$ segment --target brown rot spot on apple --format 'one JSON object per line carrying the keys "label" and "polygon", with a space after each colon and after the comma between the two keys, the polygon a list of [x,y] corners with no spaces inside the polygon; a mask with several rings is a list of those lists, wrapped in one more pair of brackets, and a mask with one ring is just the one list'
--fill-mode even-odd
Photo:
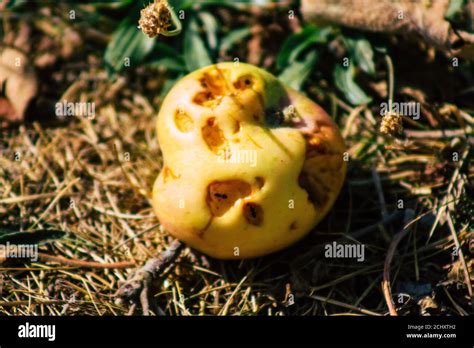
{"label": "brown rot spot on apple", "polygon": [[330,146],[323,138],[318,135],[314,134],[304,134],[305,139],[306,143],[306,157],[309,158],[323,155],[323,156],[332,154],[333,152],[330,147]]}
{"label": "brown rot spot on apple", "polygon": [[214,216],[211,216],[208,221],[204,227],[205,228],[195,230],[195,233],[201,238],[203,237],[204,233],[208,230],[212,223],[214,218]]}
{"label": "brown rot spot on apple", "polygon": [[230,180],[226,181],[216,181],[211,183],[208,187],[208,191],[206,199],[207,204],[209,207],[212,215],[218,217],[224,215],[235,203],[239,199],[249,196],[251,193],[251,186],[246,182],[239,180]]}
{"label": "brown rot spot on apple", "polygon": [[169,180],[174,180],[179,178],[181,176],[175,174],[172,170],[172,169],[166,166],[165,166],[162,171],[163,173],[163,180],[165,183]]}
{"label": "brown rot spot on apple", "polygon": [[191,132],[194,127],[194,123],[193,119],[184,111],[179,109],[175,111],[174,120],[176,126],[181,132],[186,133]]}
{"label": "brown rot spot on apple", "polygon": [[234,124],[233,131],[234,134],[239,132],[241,128],[241,124],[240,121],[236,120]]}
{"label": "brown rot spot on apple", "polygon": [[264,185],[265,183],[265,179],[262,177],[259,176],[255,178],[257,188],[260,190]]}
{"label": "brown rot spot on apple", "polygon": [[228,77],[230,72],[228,70],[224,69],[213,68],[206,71],[199,80],[199,83],[202,88],[202,90],[196,94],[193,98],[193,102],[199,105],[206,107],[214,107],[218,105],[223,97],[227,95],[232,94],[228,84]]}
{"label": "brown rot spot on apple", "polygon": [[195,103],[202,106],[212,106],[214,103],[214,98],[211,92],[207,91],[201,91],[203,92],[199,92],[194,96],[193,101]]}
{"label": "brown rot spot on apple", "polygon": [[246,75],[238,78],[238,80],[233,83],[234,88],[237,90],[242,90],[250,88],[252,88],[254,84],[254,80],[252,76],[248,75]]}
{"label": "brown rot spot on apple", "polygon": [[262,224],[263,220],[263,214],[264,216],[263,208],[259,205],[255,203],[251,202],[248,202],[244,204],[243,208],[243,212],[244,216],[248,223],[253,224],[251,225],[259,226]]}
{"label": "brown rot spot on apple", "polygon": [[328,196],[329,188],[320,181],[317,176],[308,174],[304,169],[300,174],[298,180],[299,186],[305,190],[308,194],[308,200],[315,205],[320,207],[325,206],[329,198]]}
{"label": "brown rot spot on apple", "polygon": [[229,91],[228,84],[227,80],[230,73],[227,69],[212,68],[206,71],[200,79],[201,86],[205,88],[209,91],[215,96],[221,96],[226,95]]}
{"label": "brown rot spot on apple", "polygon": [[220,149],[226,144],[226,139],[222,130],[218,125],[215,118],[211,117],[212,118],[207,119],[206,124],[202,129],[202,136],[209,149],[216,154],[218,154]]}
{"label": "brown rot spot on apple", "polygon": [[298,228],[297,223],[298,222],[294,221],[290,224],[289,229],[292,230],[296,230]]}

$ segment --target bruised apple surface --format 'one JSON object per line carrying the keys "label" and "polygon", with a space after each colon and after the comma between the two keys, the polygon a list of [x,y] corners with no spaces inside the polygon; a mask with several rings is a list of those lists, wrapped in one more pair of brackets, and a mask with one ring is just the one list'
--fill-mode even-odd
{"label": "bruised apple surface", "polygon": [[220,63],[196,71],[182,78],[166,96],[158,116],[157,126],[158,140],[162,149],[164,165],[153,187],[153,205],[160,222],[172,235],[196,249],[210,256],[221,259],[237,259],[261,256],[285,248],[303,237],[323,218],[333,204],[342,186],[346,170],[343,159],[344,143],[337,127],[319,106],[302,94],[282,84],[276,77],[261,69],[248,64]]}

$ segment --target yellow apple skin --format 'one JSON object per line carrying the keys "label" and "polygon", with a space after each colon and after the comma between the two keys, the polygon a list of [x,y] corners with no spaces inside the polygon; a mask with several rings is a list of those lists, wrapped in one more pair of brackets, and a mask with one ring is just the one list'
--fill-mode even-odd
{"label": "yellow apple skin", "polygon": [[316,226],[332,206],[343,184],[346,168],[343,158],[344,143],[337,127],[320,107],[304,95],[283,85],[276,77],[261,69],[248,64],[220,63],[196,71],[184,77],[173,87],[164,100],[158,116],[157,133],[163,156],[163,168],[155,182],[153,190],[153,207],[161,223],[173,236],[207,255],[220,259],[237,259],[259,257],[282,249],[298,241]]}

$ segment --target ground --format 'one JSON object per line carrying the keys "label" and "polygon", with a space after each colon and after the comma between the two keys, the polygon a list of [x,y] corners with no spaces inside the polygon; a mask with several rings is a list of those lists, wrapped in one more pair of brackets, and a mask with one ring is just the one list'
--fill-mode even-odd
{"label": "ground", "polygon": [[[473,246],[472,229],[472,128],[474,108],[472,63],[463,60],[455,67],[451,59],[413,38],[406,39],[398,36],[367,35],[374,47],[382,41],[388,53],[375,52],[375,75],[360,74],[357,81],[372,101],[354,106],[334,83],[333,63],[346,54],[341,41],[346,33],[344,29],[318,48],[320,57],[300,89],[327,110],[340,127],[348,149],[348,172],[344,187],[332,211],[306,238],[285,250],[261,258],[241,261],[218,261],[187,248],[152,290],[156,314],[177,315],[388,315],[391,297],[398,315],[472,315]],[[5,315],[122,315],[141,312],[127,303],[117,304],[114,296],[120,285],[138,267],[167,248],[174,240],[159,225],[150,205],[150,189],[163,164],[155,132],[156,118],[164,92],[179,74],[153,65],[135,65],[113,74],[104,62],[104,52],[123,14],[119,10],[106,8],[97,19],[94,4],[75,7],[79,20],[72,25],[68,18],[71,4],[56,6],[46,4],[20,10],[25,20],[2,19],[6,39],[16,40],[23,25],[30,40],[23,46],[37,71],[40,92],[22,120],[4,123],[0,131],[0,228],[11,231],[66,230],[66,236],[40,245],[40,253],[75,260],[70,264],[46,257],[35,262],[7,260],[0,264],[0,314]],[[218,38],[245,25],[250,28],[250,38],[240,40],[229,49],[215,51],[214,61],[231,60],[237,56],[279,74],[275,60],[282,42],[302,25],[289,21],[284,10],[250,11],[218,6],[207,9],[222,24]],[[403,134],[393,136],[380,133],[380,106],[387,98],[389,77],[395,79],[394,100],[416,102],[421,106],[419,119],[405,117]],[[365,261],[325,257],[325,245],[336,240],[365,244]],[[56,100],[94,101],[95,117],[55,117],[53,107]],[[182,39],[162,38],[160,42],[179,48]],[[79,261],[109,264],[110,268],[89,267]],[[383,278],[389,276],[390,286],[384,293]],[[386,56],[394,64],[391,72]],[[97,26],[86,25],[93,18]],[[391,269],[383,270],[388,261]]]}

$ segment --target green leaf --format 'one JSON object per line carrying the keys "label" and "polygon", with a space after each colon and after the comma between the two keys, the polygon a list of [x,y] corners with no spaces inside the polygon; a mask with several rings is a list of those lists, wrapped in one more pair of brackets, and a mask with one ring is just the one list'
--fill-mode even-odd
{"label": "green leaf", "polygon": [[233,46],[238,43],[239,43],[244,39],[251,34],[251,30],[250,27],[243,27],[245,28],[241,28],[230,31],[227,35],[222,38],[220,46],[220,51],[225,53],[226,52]]}
{"label": "green leaf", "polygon": [[136,1],[132,0],[111,1],[107,2],[106,2],[98,0],[96,1],[89,1],[86,3],[95,8],[93,9],[97,11],[104,10],[119,10],[128,7],[134,3]]}
{"label": "green leaf", "polygon": [[198,32],[198,26],[196,20],[192,19],[186,31],[184,41],[184,59],[187,69],[191,72],[195,70],[213,64],[204,42],[200,36]]}
{"label": "green leaf", "polygon": [[371,98],[358,86],[354,80],[355,70],[351,63],[348,68],[343,67],[340,65],[335,66],[334,74],[335,84],[338,89],[343,93],[345,97],[351,104],[356,105],[365,104],[370,102]]}
{"label": "green leaf", "polygon": [[217,36],[219,25],[216,19],[213,15],[208,12],[199,12],[198,15],[202,23],[203,23],[207,39],[207,43],[208,43],[210,49],[214,50],[217,48],[218,42],[218,38]]}
{"label": "green leaf", "polygon": [[368,74],[373,76],[375,73],[375,65],[373,60],[374,54],[372,47],[369,41],[363,37],[355,38],[345,37],[344,41],[351,57],[362,70]]}
{"label": "green leaf", "polygon": [[174,58],[168,57],[164,57],[166,58],[162,58],[156,59],[146,63],[145,65],[154,68],[163,68],[169,71],[185,72],[188,70],[187,69],[182,58],[178,57]]}
{"label": "green leaf", "polygon": [[261,0],[251,0],[253,1],[245,0],[186,0],[168,0],[169,3],[175,10],[179,11],[180,9],[187,10],[198,6],[202,9],[208,6],[218,6],[223,7],[221,6],[237,9],[242,8],[242,5],[254,4],[260,6],[264,5],[264,2],[270,3],[270,0],[263,1]]}
{"label": "green leaf", "polygon": [[22,6],[23,5],[27,4],[28,1],[26,0],[10,0],[9,2],[8,0],[6,7],[9,9],[15,9]]}
{"label": "green leaf", "polygon": [[326,43],[331,30],[330,28],[325,28],[321,29],[315,26],[309,25],[304,28],[303,30],[288,37],[284,43],[277,57],[277,68],[281,69],[295,61],[302,52],[312,45]]}
{"label": "green leaf", "polygon": [[154,39],[149,38],[138,29],[137,23],[133,22],[128,18],[127,18],[121,22],[121,23],[112,36],[112,38],[106,49],[104,59],[107,67],[110,71],[108,72],[119,72],[125,67],[126,59],[130,59],[130,66],[137,66],[143,62],[146,57],[151,51],[154,45]]}
{"label": "green leaf", "polygon": [[144,61],[143,65],[158,68],[164,68],[170,71],[187,71],[184,61],[179,52],[172,47],[168,45],[161,42],[157,41],[154,46],[153,50],[148,56],[148,58]]}
{"label": "green leaf", "polygon": [[10,228],[0,227],[0,235],[5,234],[11,233],[13,232],[17,232],[14,229]]}
{"label": "green leaf", "polygon": [[3,234],[0,237],[0,244],[10,243],[11,244],[41,244],[53,240],[60,239],[67,233],[59,230],[35,230],[37,231],[25,232],[15,232]]}
{"label": "green leaf", "polygon": [[305,59],[301,62],[293,62],[279,75],[279,79],[286,84],[296,90],[300,90],[315,64],[318,58],[318,54],[316,50],[313,50],[306,55]]}
{"label": "green leaf", "polygon": [[178,12],[181,10],[185,10],[190,9],[193,5],[193,0],[168,0],[169,5],[177,12]]}
{"label": "green leaf", "polygon": [[445,18],[450,20],[454,19],[455,16],[462,11],[464,4],[464,0],[450,0],[448,8],[445,14]]}
{"label": "green leaf", "polygon": [[151,52],[146,60],[147,63],[149,60],[153,60],[159,57],[159,58],[170,57],[175,57],[180,55],[180,53],[174,48],[164,43],[157,41],[156,42],[153,48],[152,52]]}

